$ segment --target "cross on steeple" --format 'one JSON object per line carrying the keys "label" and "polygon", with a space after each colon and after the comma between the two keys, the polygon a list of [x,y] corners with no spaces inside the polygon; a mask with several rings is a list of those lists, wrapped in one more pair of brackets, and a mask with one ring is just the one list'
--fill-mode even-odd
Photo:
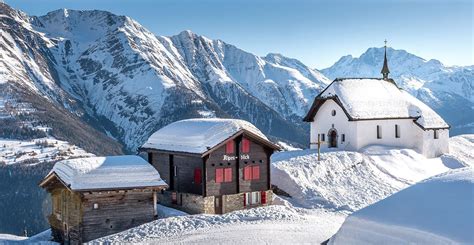
{"label": "cross on steeple", "polygon": [[384,48],[385,48],[384,60],[383,67],[381,71],[382,75],[383,75],[383,79],[386,80],[388,79],[388,75],[390,72],[388,67],[387,56],[387,41],[386,38],[384,42],[385,44]]}

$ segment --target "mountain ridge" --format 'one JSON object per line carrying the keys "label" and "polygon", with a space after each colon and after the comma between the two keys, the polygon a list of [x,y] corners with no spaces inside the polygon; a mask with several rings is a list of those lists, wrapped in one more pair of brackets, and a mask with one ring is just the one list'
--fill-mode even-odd
{"label": "mountain ridge", "polygon": [[[275,139],[281,139],[301,145],[306,144],[307,125],[303,124],[300,119],[312,102],[312,98],[329,82],[323,75],[296,61],[282,56],[277,61],[268,57],[259,57],[219,40],[212,40],[185,30],[176,36],[162,37],[155,35],[129,17],[115,15],[106,11],[81,11],[62,9],[37,17],[30,17],[3,4],[2,10],[10,15],[11,22],[7,26],[8,33],[13,32],[13,25],[23,28],[32,38],[23,41],[23,35],[17,35],[8,42],[15,44],[4,50],[14,50],[16,43],[26,43],[33,38],[43,42],[38,49],[45,52],[34,57],[40,57],[39,64],[24,50],[20,50],[16,56],[11,55],[11,64],[16,64],[15,69],[8,64],[3,65],[8,72],[15,70],[23,72],[23,76],[15,74],[9,79],[30,87],[40,96],[46,96],[71,112],[95,121],[99,130],[120,141],[129,151],[133,151],[154,131],[171,122],[184,118],[213,116],[226,117],[236,117],[249,120]],[[33,79],[31,73],[42,75]],[[49,64],[44,69],[39,65]]]}
{"label": "mountain ridge", "polygon": [[[438,60],[434,59],[428,60],[403,50],[395,49],[388,47],[387,52],[388,64],[391,74],[388,76],[394,79],[398,86],[407,91],[431,107],[445,119],[452,127],[450,133],[454,135],[474,132],[474,95],[474,66],[447,66]],[[341,78],[348,76],[355,77],[379,77],[383,62],[384,47],[379,48],[370,48],[358,57],[354,57],[351,55],[342,56],[333,66],[320,70],[323,74],[332,79]]]}

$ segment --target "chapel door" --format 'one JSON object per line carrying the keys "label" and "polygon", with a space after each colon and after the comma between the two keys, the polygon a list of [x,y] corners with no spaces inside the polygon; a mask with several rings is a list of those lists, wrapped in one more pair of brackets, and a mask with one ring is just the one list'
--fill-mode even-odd
{"label": "chapel door", "polygon": [[333,129],[330,133],[330,140],[329,145],[330,143],[329,147],[337,147],[337,132],[334,130]]}

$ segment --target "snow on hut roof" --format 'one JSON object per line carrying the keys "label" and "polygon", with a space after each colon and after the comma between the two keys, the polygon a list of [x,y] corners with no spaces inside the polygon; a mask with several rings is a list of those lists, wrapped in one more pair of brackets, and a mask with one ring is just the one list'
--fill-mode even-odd
{"label": "snow on hut roof", "polygon": [[113,189],[118,189],[122,188],[127,189],[131,188],[158,187],[164,187],[167,185],[160,177],[160,175],[155,168],[142,158],[138,156],[127,155],[125,156],[91,157],[89,158],[79,158],[60,161],[55,164],[49,175],[55,173],[59,179],[73,190]]}
{"label": "snow on hut roof", "polygon": [[419,125],[426,129],[435,128],[448,128],[449,126],[440,116],[425,104],[408,93],[398,88],[394,82],[373,78],[352,78],[348,79],[337,79],[324,90],[318,97],[322,99],[336,97],[339,99],[342,105],[351,118],[355,120],[372,119],[407,118],[414,118]]}
{"label": "snow on hut roof", "polygon": [[168,125],[155,132],[142,147],[146,148],[170,151],[193,153],[202,154],[242,130],[247,131],[267,141],[268,141],[267,137],[258,129],[252,124],[244,120],[232,119],[208,118],[203,119],[188,119],[175,122]]}

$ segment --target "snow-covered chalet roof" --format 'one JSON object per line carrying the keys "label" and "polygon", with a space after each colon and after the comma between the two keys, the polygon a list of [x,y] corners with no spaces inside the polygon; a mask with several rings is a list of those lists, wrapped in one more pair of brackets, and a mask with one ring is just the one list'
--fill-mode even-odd
{"label": "snow-covered chalet roof", "polygon": [[242,131],[249,133],[270,144],[272,144],[264,134],[252,124],[246,121],[237,119],[205,118],[200,118],[198,119],[190,119],[178,121],[170,124],[162,128],[150,136],[147,142],[141,147],[145,149],[153,149],[167,151],[193,153],[198,154],[202,154],[213,148],[222,142]]}
{"label": "snow-covered chalet roof", "polygon": [[147,187],[166,187],[167,185],[160,177],[160,175],[156,169],[141,157],[129,155],[123,156],[94,157],[84,158],[79,158],[60,161],[56,163],[41,185],[47,181],[49,177],[55,175],[66,185],[72,190],[118,189],[144,188]]}
{"label": "snow-covered chalet roof", "polygon": [[333,82],[317,96],[310,110],[305,118],[305,121],[312,121],[317,111],[324,101],[328,99],[334,99],[344,110],[350,120],[385,119],[413,118],[417,124],[424,129],[445,128],[449,128],[449,125],[435,112],[425,104],[405,91],[399,89],[393,81],[374,78],[349,78],[347,79],[337,79]]}

